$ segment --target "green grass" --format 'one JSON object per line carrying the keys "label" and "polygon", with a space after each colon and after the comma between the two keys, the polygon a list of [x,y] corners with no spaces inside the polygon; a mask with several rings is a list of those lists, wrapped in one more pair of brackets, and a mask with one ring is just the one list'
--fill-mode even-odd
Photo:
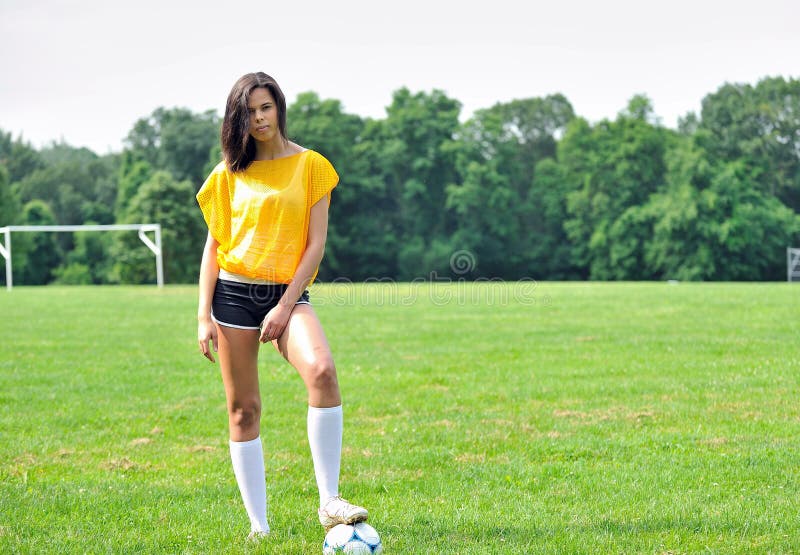
{"label": "green grass", "polygon": [[[343,495],[368,507],[388,554],[669,553],[787,553],[800,551],[800,386],[800,287],[787,284],[603,283],[451,284],[315,285],[311,294],[334,351],[345,403],[345,446],[341,486]],[[264,408],[262,434],[265,447],[272,536],[259,546],[245,545],[248,524],[229,465],[224,395],[217,367],[202,359],[195,344],[195,287],[18,287],[0,295],[0,553],[319,553],[323,535],[315,515],[317,495],[305,435],[305,390],[293,370],[269,347],[262,349],[260,368]]]}

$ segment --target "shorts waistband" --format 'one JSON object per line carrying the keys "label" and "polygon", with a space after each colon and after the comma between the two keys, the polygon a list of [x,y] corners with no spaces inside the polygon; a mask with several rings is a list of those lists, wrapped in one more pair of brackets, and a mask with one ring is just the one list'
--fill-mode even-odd
{"label": "shorts waistband", "polygon": [[224,270],[220,267],[219,271],[218,278],[224,280],[247,284],[270,285],[287,285],[285,284],[263,279],[253,278]]}

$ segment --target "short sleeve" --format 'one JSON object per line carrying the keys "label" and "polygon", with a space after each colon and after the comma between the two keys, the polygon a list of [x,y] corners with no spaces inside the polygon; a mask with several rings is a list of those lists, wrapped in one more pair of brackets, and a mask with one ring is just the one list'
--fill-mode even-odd
{"label": "short sleeve", "polygon": [[210,233],[221,245],[227,245],[230,241],[231,201],[229,183],[229,173],[223,161],[216,167],[206,180],[196,195],[197,200]]}
{"label": "short sleeve", "polygon": [[332,165],[325,157],[320,154],[315,152],[311,160],[309,192],[309,207],[315,204],[332,190],[338,183],[339,177]]}

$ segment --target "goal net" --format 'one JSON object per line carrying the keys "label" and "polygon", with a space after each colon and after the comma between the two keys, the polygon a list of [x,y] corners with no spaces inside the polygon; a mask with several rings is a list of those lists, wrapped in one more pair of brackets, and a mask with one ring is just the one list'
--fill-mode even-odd
{"label": "goal net", "polygon": [[789,282],[800,281],[800,248],[787,248],[787,279]]}
{"label": "goal net", "polygon": [[[0,255],[5,259],[6,273],[6,286],[9,291],[13,288],[12,268],[12,255],[11,232],[63,232],[86,231],[109,231],[136,230],[140,239],[156,257],[156,269],[157,285],[163,288],[163,264],[161,242],[161,224],[115,224],[113,225],[43,225],[39,226],[33,225],[11,226],[0,227],[0,233],[4,237],[0,245]],[[153,241],[145,234],[150,231],[155,232]]]}

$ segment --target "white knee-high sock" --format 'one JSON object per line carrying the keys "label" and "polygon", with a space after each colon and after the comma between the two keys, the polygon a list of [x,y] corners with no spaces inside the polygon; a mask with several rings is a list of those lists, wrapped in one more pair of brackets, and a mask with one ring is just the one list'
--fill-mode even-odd
{"label": "white knee-high sock", "polygon": [[255,440],[240,442],[230,441],[230,450],[233,469],[246,510],[251,523],[251,531],[269,532],[266,514],[267,509],[264,460],[261,440],[258,436]]}
{"label": "white knee-high sock", "polygon": [[335,407],[323,408],[309,406],[307,420],[308,437],[320,498],[320,506],[331,497],[338,495],[338,486],[342,446],[343,420],[342,405]]}

